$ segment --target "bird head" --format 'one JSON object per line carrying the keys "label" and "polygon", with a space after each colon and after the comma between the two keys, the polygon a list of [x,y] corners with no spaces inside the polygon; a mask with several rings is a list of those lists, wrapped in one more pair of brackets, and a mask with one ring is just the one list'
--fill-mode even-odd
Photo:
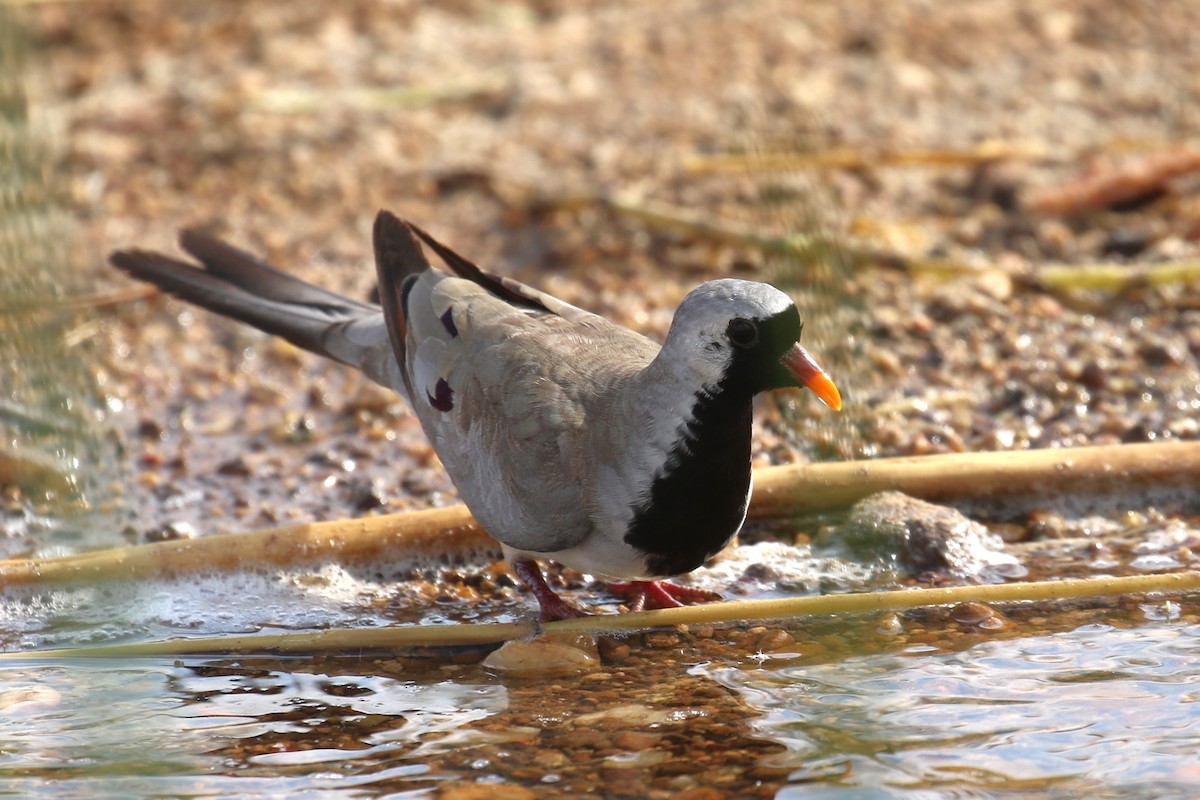
{"label": "bird head", "polygon": [[808,388],[831,409],[841,410],[841,396],[834,383],[799,342],[803,325],[796,305],[786,294],[765,283],[731,279],[709,281],[689,293],[676,313],[664,349],[679,352],[699,370],[706,386],[743,389],[752,395],[763,391],[792,387]]}

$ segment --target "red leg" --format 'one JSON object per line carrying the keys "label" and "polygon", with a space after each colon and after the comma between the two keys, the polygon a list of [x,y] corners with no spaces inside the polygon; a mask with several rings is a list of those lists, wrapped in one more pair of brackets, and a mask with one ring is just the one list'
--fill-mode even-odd
{"label": "red leg", "polygon": [[538,564],[531,560],[519,560],[511,563],[513,570],[532,592],[539,604],[543,621],[569,619],[587,616],[587,613],[566,602],[548,585]]}
{"label": "red leg", "polygon": [[722,598],[718,593],[694,587],[684,586],[664,581],[631,581],[623,583],[609,583],[608,588],[611,593],[628,600],[630,610],[637,611],[647,608],[653,609],[679,607],[683,605],[718,600]]}

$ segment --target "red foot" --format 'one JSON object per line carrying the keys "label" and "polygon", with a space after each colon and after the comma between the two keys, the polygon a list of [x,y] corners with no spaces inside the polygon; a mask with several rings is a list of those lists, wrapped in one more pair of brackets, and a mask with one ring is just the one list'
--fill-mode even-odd
{"label": "red foot", "polygon": [[626,600],[631,611],[680,607],[686,604],[690,604],[720,600],[722,595],[715,592],[694,587],[680,585],[665,581],[631,581],[607,584],[609,592]]}
{"label": "red foot", "polygon": [[547,584],[538,564],[531,560],[513,561],[511,565],[517,575],[529,588],[538,602],[541,610],[541,617],[543,621],[570,619],[588,616],[586,612],[566,602]]}

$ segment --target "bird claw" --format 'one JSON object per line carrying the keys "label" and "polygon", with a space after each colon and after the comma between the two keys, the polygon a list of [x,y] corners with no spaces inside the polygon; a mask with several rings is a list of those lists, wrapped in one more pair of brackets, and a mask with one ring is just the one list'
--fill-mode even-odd
{"label": "bird claw", "polygon": [[[713,591],[662,581],[630,581],[609,583],[607,587],[611,594],[625,599],[631,611],[680,607],[684,605],[720,600],[722,595]],[[542,622],[586,617],[590,614],[564,600],[550,587],[536,562],[529,560],[516,560],[511,563],[513,570],[526,585],[539,603]]]}
{"label": "bird claw", "polygon": [[541,620],[545,622],[570,619],[575,619],[590,616],[589,613],[564,600],[555,593],[549,598],[538,598],[541,610]]}
{"label": "bird claw", "polygon": [[607,587],[609,592],[626,600],[630,611],[636,611],[680,607],[685,605],[720,600],[720,593],[694,587],[681,585],[665,581],[630,581],[624,582],[609,583]]}
{"label": "bird claw", "polygon": [[589,616],[589,614],[564,600],[548,585],[537,563],[529,560],[518,560],[511,563],[513,570],[528,587],[538,602],[543,622],[578,618]]}

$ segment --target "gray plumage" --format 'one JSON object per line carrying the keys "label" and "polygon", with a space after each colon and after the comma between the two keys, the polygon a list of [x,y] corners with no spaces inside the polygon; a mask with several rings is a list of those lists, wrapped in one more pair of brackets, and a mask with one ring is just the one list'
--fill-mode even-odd
{"label": "gray plumage", "polygon": [[[653,488],[697,446],[690,438],[704,402],[727,395],[747,404],[755,392],[781,385],[800,385],[790,377],[753,378],[744,391],[729,381],[743,347],[731,340],[733,319],[788,329],[769,355],[770,372],[786,349],[798,350],[799,320],[789,297],[766,284],[733,280],[710,281],[695,290],[681,303],[662,349],[646,337],[510,279],[487,274],[412,225],[382,211],[373,230],[381,305],[355,301],[305,283],[203,233],[185,230],[179,242],[200,266],[144,250],[119,251],[110,258],[115,267],[181,298],[285,338],[301,347],[358,368],[374,380],[405,395],[467,506],[514,562],[549,556],[586,572],[625,578],[652,577],[645,548],[627,543],[636,515],[652,501]],[[451,272],[431,268],[420,242],[437,252]],[[736,533],[736,525],[698,553],[700,559]],[[749,458],[744,466],[748,496]]]}

